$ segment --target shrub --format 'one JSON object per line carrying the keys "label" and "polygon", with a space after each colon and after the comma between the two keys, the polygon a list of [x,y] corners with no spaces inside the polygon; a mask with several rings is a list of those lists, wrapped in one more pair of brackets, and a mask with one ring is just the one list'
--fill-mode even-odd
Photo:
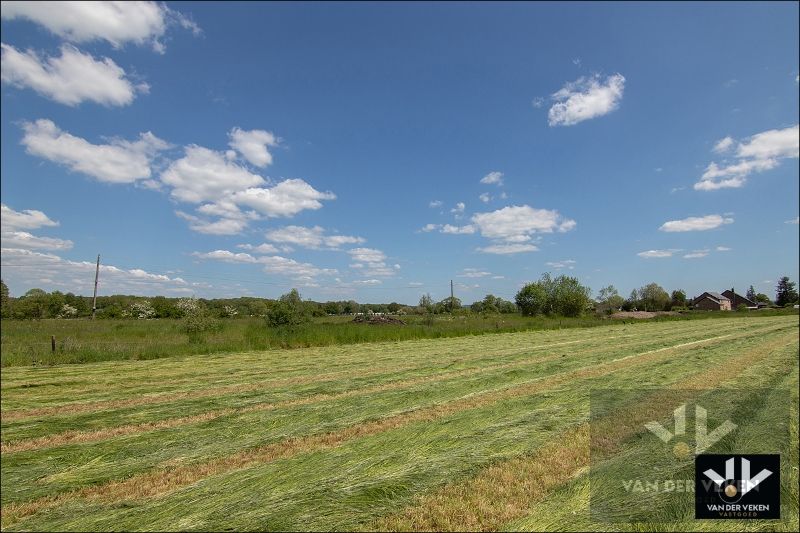
{"label": "shrub", "polygon": [[742,303],[741,303],[736,307],[736,311],[740,312],[744,312],[748,311],[748,308],[746,304]]}

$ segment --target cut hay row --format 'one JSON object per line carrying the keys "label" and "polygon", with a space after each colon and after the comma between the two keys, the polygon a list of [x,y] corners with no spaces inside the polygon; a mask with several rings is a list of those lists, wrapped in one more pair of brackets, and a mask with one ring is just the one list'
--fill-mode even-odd
{"label": "cut hay row", "polygon": [[[558,435],[531,455],[518,457],[488,467],[469,479],[447,485],[421,498],[412,505],[395,514],[384,517],[369,525],[369,529],[401,531],[456,530],[487,531],[502,529],[504,525],[527,514],[533,504],[543,500],[554,489],[580,474],[585,473],[589,465],[589,423],[584,423]],[[607,457],[619,452],[621,444],[634,433],[641,431],[644,423],[671,415],[675,404],[689,400],[684,390],[697,389],[697,396],[708,392],[709,383],[719,387],[745,374],[748,379],[738,380],[753,388],[752,372],[746,371],[774,354],[797,345],[793,333],[777,340],[752,348],[743,354],[732,358],[726,363],[671,384],[669,390],[660,391],[645,399],[592,423],[595,442],[604,442],[603,453]],[[788,360],[790,369],[795,361]],[[756,374],[764,378],[768,373]]]}
{"label": "cut hay row", "polygon": [[[305,397],[272,403],[268,402],[258,403],[237,409],[231,408],[213,411],[206,411],[191,415],[152,421],[136,424],[125,424],[94,430],[71,429],[60,433],[52,433],[32,438],[11,440],[14,434],[7,426],[4,433],[4,440],[0,445],[2,452],[8,454],[22,451],[82,442],[93,442],[110,438],[201,422],[206,422],[220,417],[262,410],[277,409],[339,399],[385,391],[395,390],[440,380],[447,380],[479,374],[517,368],[524,368],[541,364],[545,362],[563,359],[566,354],[543,354],[538,357],[527,357],[527,352],[522,354],[521,361],[516,356],[511,362],[486,365],[447,372],[441,372],[410,379],[400,379],[374,385],[367,383],[355,383],[353,388],[336,394],[327,393],[315,394]],[[662,342],[664,337],[659,337],[608,347],[603,352],[592,348],[569,353],[568,360],[572,362],[580,360],[580,356],[590,353],[594,355],[593,360],[601,357],[609,350],[618,351]],[[53,428],[52,421],[41,425],[49,430]],[[184,410],[184,406],[175,406]],[[73,418],[72,425],[77,422]],[[208,394],[213,397],[218,394]]]}
{"label": "cut hay row", "polygon": [[[31,502],[4,506],[4,517],[20,517],[40,509],[64,503],[78,497],[103,500],[103,495],[108,494],[123,497],[127,495],[142,495],[139,491],[145,491],[145,496],[161,494],[165,486],[172,490],[203,479],[210,475],[242,468],[289,455],[295,455],[299,450],[307,452],[325,450],[361,436],[374,434],[398,428],[416,422],[430,422],[449,414],[491,405],[504,399],[533,394],[573,380],[602,376],[623,368],[635,367],[648,361],[627,358],[615,362],[605,363],[593,368],[574,371],[514,388],[475,395],[434,407],[351,427],[337,433],[313,436],[247,451],[240,454],[221,458],[204,464],[173,468],[159,472],[152,472],[131,478],[127,481],[102,485]],[[713,339],[700,341],[649,351],[646,360],[655,360],[672,350],[690,347]],[[718,342],[728,336],[715,338]]]}

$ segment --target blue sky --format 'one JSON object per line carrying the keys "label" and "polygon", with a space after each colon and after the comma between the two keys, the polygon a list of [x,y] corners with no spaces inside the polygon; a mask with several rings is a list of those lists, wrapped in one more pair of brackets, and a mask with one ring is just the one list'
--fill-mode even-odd
{"label": "blue sky", "polygon": [[102,256],[100,293],[274,297],[296,286],[309,298],[415,303],[424,291],[443,299],[453,278],[457,295],[469,304],[489,292],[511,299],[521,284],[546,272],[571,274],[595,290],[613,283],[623,295],[650,281],[689,293],[752,286],[772,297],[778,276],[798,277],[798,3],[398,3],[179,3],[76,6],[2,3],[2,276],[15,296],[32,287],[90,294],[96,253]]}

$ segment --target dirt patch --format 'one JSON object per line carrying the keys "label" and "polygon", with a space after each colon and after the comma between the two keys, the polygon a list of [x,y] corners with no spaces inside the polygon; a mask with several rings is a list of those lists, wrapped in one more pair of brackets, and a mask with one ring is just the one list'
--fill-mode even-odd
{"label": "dirt patch", "polygon": [[638,319],[650,319],[659,316],[674,316],[680,314],[676,312],[659,311],[655,312],[639,311],[634,311],[626,312],[622,312],[618,312],[611,315],[611,318],[618,319],[625,319],[629,318]]}
{"label": "dirt patch", "polygon": [[373,315],[369,316],[361,315],[356,315],[352,322],[357,323],[363,323],[375,325],[405,325],[405,322],[397,318],[381,315]]}

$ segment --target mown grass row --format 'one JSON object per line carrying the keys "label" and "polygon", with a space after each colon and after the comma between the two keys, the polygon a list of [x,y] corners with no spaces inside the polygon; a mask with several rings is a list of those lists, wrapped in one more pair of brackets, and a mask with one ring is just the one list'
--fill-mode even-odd
{"label": "mown grass row", "polygon": [[[553,378],[564,369],[552,368],[550,374],[535,366],[510,381],[502,373],[471,376],[435,386],[417,387],[307,405],[292,416],[289,409],[268,413],[251,413],[210,423],[206,429],[217,436],[216,449],[211,442],[197,451],[183,442],[197,443],[196,427],[104,442],[101,447],[73,446],[32,455],[11,454],[18,461],[12,469],[3,462],[3,482],[12,475],[4,489],[34,484],[40,486],[13,492],[8,501],[22,502],[140,473],[161,472],[163,477],[176,468],[231,456],[233,442],[249,451],[267,443],[354,427],[438,405],[456,405],[455,410],[440,409],[434,418],[422,418],[400,426],[388,425],[376,432],[336,443],[333,447],[302,448],[302,454],[266,462],[245,463],[207,478],[187,478],[193,485],[182,490],[180,482],[167,486],[163,497],[126,501],[124,489],[115,500],[85,499],[66,500],[46,514],[33,515],[19,523],[18,527],[92,528],[96,527],[207,528],[226,526],[250,529],[352,527],[403,506],[416,493],[430,489],[450,479],[466,476],[490,462],[528,452],[585,418],[585,390],[593,385],[665,384],[710,367],[741,371],[726,364],[737,352],[756,349],[763,340],[756,331],[742,333],[738,339],[658,353],[639,359],[624,351],[606,352],[605,359],[617,359],[609,369],[589,362],[586,370],[563,381]],[[472,398],[499,385],[509,393],[488,395],[495,400],[483,402]],[[148,444],[157,450],[131,470],[137,452]],[[144,436],[141,447],[134,446],[131,455],[113,455]],[[526,378],[547,381],[538,389],[526,384]],[[677,329],[672,344],[679,344],[685,336]],[[43,461],[45,468],[30,473],[30,466]],[[262,427],[273,430],[271,438],[255,430]],[[47,456],[70,452],[48,464]],[[796,332],[790,329],[781,338],[796,338]],[[791,329],[793,323],[785,320],[781,324]]]}
{"label": "mown grass row", "polygon": [[[71,320],[51,319],[31,321],[2,320],[0,363],[3,367],[95,362],[113,360],[147,360],[174,356],[291,348],[419,339],[447,338],[492,333],[594,327],[617,321],[600,316],[590,315],[578,318],[548,317],[524,317],[517,315],[475,315],[422,317],[413,315],[403,317],[407,325],[373,325],[352,323],[349,317],[319,317],[310,324],[291,329],[269,328],[263,318],[256,317],[222,320],[213,331],[187,333],[184,322],[176,319],[140,320]],[[713,318],[742,319],[789,314],[798,315],[795,309],[746,312],[691,312],[675,316],[665,316],[652,319],[658,321],[681,321]],[[56,352],[51,352],[51,336],[56,336]]]}

